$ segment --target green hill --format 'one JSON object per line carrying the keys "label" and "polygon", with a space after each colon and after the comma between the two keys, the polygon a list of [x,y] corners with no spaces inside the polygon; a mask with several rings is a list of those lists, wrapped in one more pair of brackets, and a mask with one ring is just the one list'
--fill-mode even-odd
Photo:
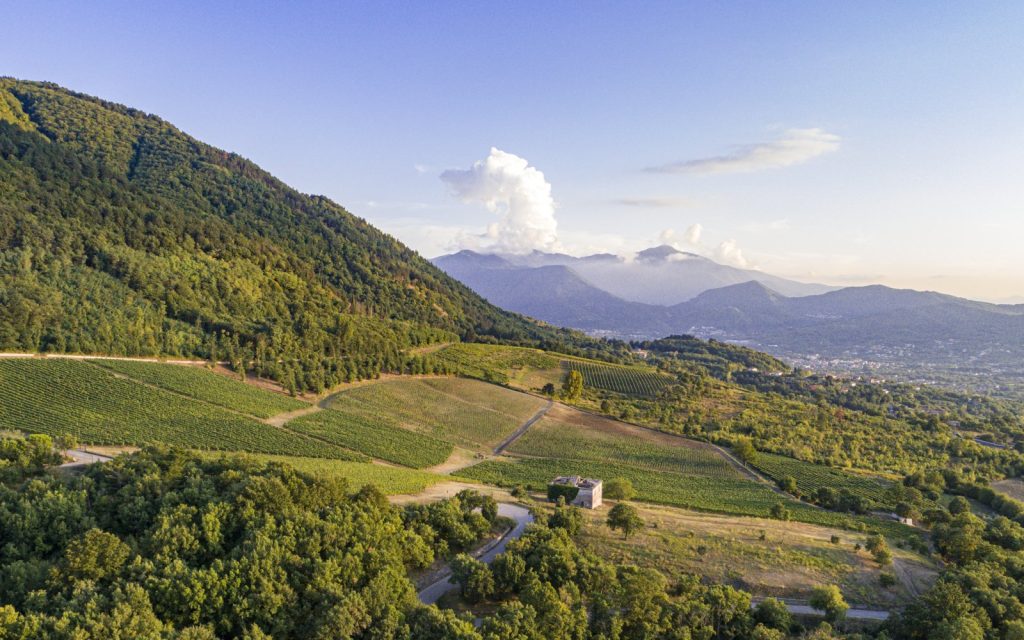
{"label": "green hill", "polygon": [[203,144],[155,116],[48,84],[0,79],[0,350],[184,356],[228,360],[300,388],[320,389],[340,381],[408,367],[403,351],[418,344],[465,338],[559,347],[562,351],[590,342],[579,334],[552,329],[495,308],[397,241],[324,197],[301,194],[241,157]]}

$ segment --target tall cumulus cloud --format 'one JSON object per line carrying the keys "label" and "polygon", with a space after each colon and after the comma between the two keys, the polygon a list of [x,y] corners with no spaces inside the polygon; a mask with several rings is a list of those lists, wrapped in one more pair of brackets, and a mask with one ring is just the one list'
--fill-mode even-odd
{"label": "tall cumulus cloud", "polygon": [[476,244],[492,251],[521,254],[535,250],[548,251],[557,250],[559,246],[555,213],[555,203],[551,191],[551,186],[541,171],[530,165],[526,159],[492,147],[487,157],[474,163],[467,169],[445,170],[440,177],[455,197],[468,204],[482,204],[500,219],[488,224],[486,233],[475,238]]}

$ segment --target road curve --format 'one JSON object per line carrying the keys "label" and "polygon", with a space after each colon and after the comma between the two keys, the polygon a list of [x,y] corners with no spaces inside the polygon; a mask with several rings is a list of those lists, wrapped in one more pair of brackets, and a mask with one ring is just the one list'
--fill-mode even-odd
{"label": "road curve", "polygon": [[[490,564],[496,556],[503,552],[509,542],[521,537],[527,525],[533,521],[533,517],[529,510],[522,506],[505,503],[498,503],[498,515],[512,518],[515,522],[515,526],[503,536],[482,549],[477,558],[486,564]],[[421,602],[427,605],[434,604],[445,594],[458,588],[457,584],[449,582],[451,574],[450,570],[446,569],[444,575],[433,583],[418,592],[418,596]]]}
{"label": "road curve", "polygon": [[82,449],[73,449],[63,452],[73,460],[59,465],[60,468],[79,468],[90,464],[107,462],[113,459],[110,457],[88,452]]}

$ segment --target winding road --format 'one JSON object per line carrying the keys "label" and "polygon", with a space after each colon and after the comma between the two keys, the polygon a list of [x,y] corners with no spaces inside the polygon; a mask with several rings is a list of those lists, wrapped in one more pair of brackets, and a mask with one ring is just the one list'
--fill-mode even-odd
{"label": "winding road", "polygon": [[[498,503],[498,515],[512,518],[515,522],[515,526],[500,538],[479,550],[474,555],[484,563],[489,564],[494,560],[496,556],[503,552],[509,542],[521,537],[527,525],[533,521],[533,517],[529,510],[521,506],[507,503]],[[451,574],[450,570],[446,568],[443,576],[417,593],[421,602],[426,605],[435,604],[442,596],[451,591],[458,589],[458,585],[449,581]]]}
{"label": "winding road", "polygon": [[58,467],[67,469],[79,468],[96,463],[101,463],[111,461],[111,457],[89,452],[83,449],[72,449],[63,452],[73,460],[62,464]]}

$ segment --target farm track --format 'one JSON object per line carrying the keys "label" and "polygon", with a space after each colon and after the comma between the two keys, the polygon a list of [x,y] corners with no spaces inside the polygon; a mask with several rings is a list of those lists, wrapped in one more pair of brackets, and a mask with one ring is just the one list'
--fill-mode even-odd
{"label": "farm track", "polygon": [[757,471],[744,464],[723,447],[709,443],[707,444],[714,449],[731,465],[739,472],[753,481],[763,484],[770,488],[774,493],[787,498],[797,499],[796,497],[789,494],[780,489],[777,485]]}
{"label": "farm track", "polygon": [[[109,370],[95,364],[87,362],[96,358],[81,358],[87,363],[115,377],[120,378],[148,387],[183,398],[191,402],[198,403],[223,410],[238,416],[250,419],[269,425],[297,438],[319,442],[344,449],[346,448],[316,436],[295,431],[287,428],[286,424],[292,420],[327,408],[330,402],[337,393],[329,394],[315,403],[297,410],[276,415],[265,419],[198,398],[126,375],[122,373]],[[99,358],[100,359],[133,360],[138,359],[120,358]],[[180,361],[175,364],[185,364],[191,361]],[[170,361],[156,361],[158,362],[171,363]]]}
{"label": "farm track", "polygon": [[[48,354],[13,352],[4,352],[0,354],[0,359],[27,359],[31,358],[46,359],[87,360],[107,360],[141,362],[182,365],[205,365],[210,361],[200,360],[176,359],[163,359],[152,357],[139,357],[69,354]],[[231,364],[223,361],[215,364],[224,365]]]}
{"label": "farm track", "polygon": [[526,433],[530,427],[541,419],[554,405],[553,401],[548,400],[548,403],[523,424],[514,432],[498,445],[493,451],[494,455],[500,455],[503,451]]}

